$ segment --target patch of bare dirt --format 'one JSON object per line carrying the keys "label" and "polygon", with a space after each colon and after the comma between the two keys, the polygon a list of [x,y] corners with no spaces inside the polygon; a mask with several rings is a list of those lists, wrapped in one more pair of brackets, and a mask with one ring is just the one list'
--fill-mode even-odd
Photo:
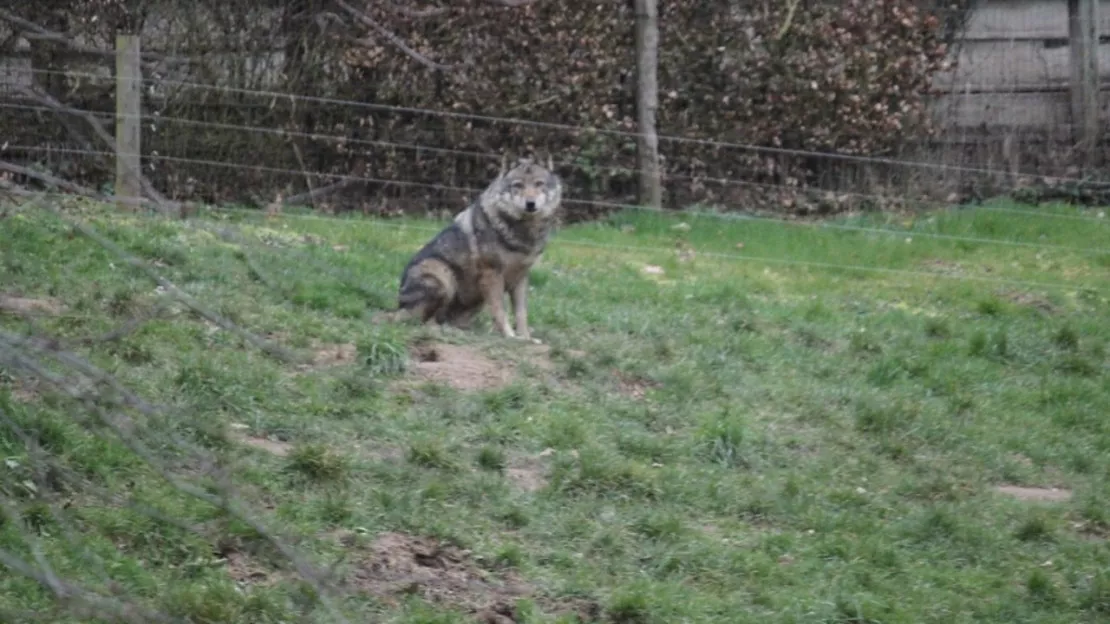
{"label": "patch of bare dirt", "polygon": [[266,438],[248,435],[243,431],[247,425],[233,424],[231,436],[233,439],[241,444],[267,452],[276,456],[286,456],[291,450],[293,445],[286,442],[277,441]]}
{"label": "patch of bare dirt", "polygon": [[233,580],[240,584],[259,585],[269,584],[277,580],[272,572],[260,564],[247,554],[236,551],[231,551],[223,554],[226,570]]}
{"label": "patch of bare dirt", "polygon": [[1019,291],[1010,291],[1003,294],[1005,298],[1015,304],[1020,306],[1033,308],[1047,314],[1053,314],[1058,311],[1057,306],[1045,297],[1034,293]]}
{"label": "patch of bare dirt", "polygon": [[358,558],[354,569],[346,580],[350,585],[385,602],[396,604],[405,596],[415,594],[430,602],[469,613],[481,622],[509,624],[519,621],[515,609],[516,600],[532,597],[546,612],[578,612],[584,621],[596,619],[601,609],[594,603],[552,600],[540,595],[536,588],[522,579],[513,571],[495,573],[482,569],[472,558],[470,552],[431,538],[411,536],[399,533],[385,533],[378,536]]}
{"label": "patch of bare dirt", "polygon": [[631,375],[618,370],[614,369],[613,374],[616,381],[618,391],[624,395],[637,400],[643,400],[646,396],[649,390],[660,387],[659,383],[652,380],[635,375]]}
{"label": "patch of bare dirt", "polygon": [[470,391],[496,388],[506,385],[512,381],[514,374],[511,366],[495,362],[475,349],[464,346],[441,343],[421,344],[412,349],[413,373],[416,377],[429,381],[444,384],[463,391]]}
{"label": "patch of bare dirt", "polygon": [[22,403],[31,403],[38,399],[40,395],[37,388],[37,384],[27,380],[21,379],[16,379],[12,384],[10,392],[11,397],[16,401]]}
{"label": "patch of bare dirt", "polygon": [[405,453],[403,449],[399,447],[381,444],[374,444],[354,443],[354,449],[361,455],[369,458],[378,463],[386,463],[402,461],[405,457]]}
{"label": "patch of bare dirt", "polygon": [[547,485],[547,466],[543,458],[551,455],[542,455],[536,456],[524,456],[511,459],[505,469],[504,473],[506,478],[516,487],[527,492],[537,492]]}
{"label": "patch of bare dirt", "polygon": [[937,259],[927,262],[926,265],[934,272],[949,275],[961,275],[965,273],[963,266],[958,263],[944,260]]}
{"label": "patch of bare dirt", "polygon": [[10,294],[0,293],[0,311],[4,311],[19,315],[32,315],[37,314],[58,315],[65,311],[65,306],[59,300],[49,297],[36,297],[38,298],[16,296]]}
{"label": "patch of bare dirt", "polygon": [[1072,496],[1072,491],[1065,489],[1051,488],[1028,487],[1009,485],[1001,485],[994,488],[997,492],[1011,496],[1023,501],[1040,502],[1064,502],[1070,500]]}
{"label": "patch of bare dirt", "polygon": [[525,348],[521,350],[525,360],[530,364],[542,370],[549,371],[554,370],[554,365],[550,358],[550,346],[543,344],[530,344],[522,343]]}
{"label": "patch of bare dirt", "polygon": [[347,364],[354,362],[357,356],[357,346],[351,343],[344,343],[342,344],[327,344],[315,345],[313,349],[313,357],[312,364],[317,367],[329,367]]}

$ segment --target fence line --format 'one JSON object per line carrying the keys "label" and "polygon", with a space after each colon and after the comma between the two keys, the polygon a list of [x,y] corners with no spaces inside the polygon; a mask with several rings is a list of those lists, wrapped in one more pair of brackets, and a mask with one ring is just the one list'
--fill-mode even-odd
{"label": "fence line", "polygon": [[[806,228],[836,230],[885,235],[911,236],[976,244],[986,244],[1073,252],[1083,254],[1100,254],[1110,251],[1110,247],[1100,248],[1077,247],[1055,244],[947,234],[915,230],[901,230],[831,223],[813,223],[801,221],[792,221],[770,217],[693,210],[671,211],[632,204],[581,199],[563,199],[564,203],[596,206],[678,216],[685,215],[734,221],[764,222]],[[475,195],[481,192],[481,188],[452,186],[432,183],[344,174],[335,174],[304,170],[299,170],[162,155],[148,156],[148,159],[206,166],[320,178],[336,178],[347,181],[386,184],[464,193]],[[105,150],[84,150],[73,148],[53,148],[17,145],[6,147],[11,150],[44,151],[85,155],[112,156],[113,152]],[[1054,215],[1050,213],[1037,213],[1047,217],[1069,217],[1073,215]]]}
{"label": "fence line", "polygon": [[[277,128],[195,120],[187,118],[151,114],[133,115],[116,115],[80,109],[74,109],[96,116],[114,117],[126,119],[136,117],[157,122],[168,122],[216,129],[235,130],[359,145],[368,145],[408,150],[433,152],[478,158],[496,161],[500,156],[483,152],[436,147],[419,144],[343,137],[339,135],[300,132]],[[874,193],[865,193],[846,191],[835,191],[813,186],[793,186],[729,178],[663,173],[664,179],[707,182],[729,186],[793,191],[808,190],[819,192],[834,192],[837,196],[880,201],[896,200],[912,205],[928,208],[938,208],[949,207],[950,203],[920,199],[900,198]],[[44,106],[0,103],[0,107],[52,113],[57,110]],[[569,160],[555,160],[558,165],[582,171],[588,167]],[[634,174],[639,173],[635,168],[605,166],[608,171]]]}
{"label": "fence line", "polygon": [[[489,153],[428,146],[421,144],[351,138],[335,135],[294,131],[278,128],[204,121],[154,114],[137,115],[142,119],[226,130],[236,130],[360,145],[368,145],[408,150],[433,152],[493,160],[497,160],[500,156]],[[664,179],[707,182],[729,186],[766,189],[771,190],[831,192],[838,196],[879,201],[898,201],[909,205],[927,208],[947,208],[952,205],[946,202],[898,197],[887,195],[846,191],[834,191],[814,186],[794,186],[729,178],[663,173]],[[56,113],[55,109],[43,106],[5,103],[0,102],[0,108],[7,108]],[[1079,215],[1063,215],[1041,212],[1045,217],[1060,218],[1076,218],[1104,222],[1098,219]],[[588,168],[584,165],[566,160],[556,160],[557,164],[580,171]],[[97,116],[131,118],[135,115],[117,115],[80,109],[75,110]],[[630,167],[604,167],[610,171],[637,174],[637,170]],[[1000,209],[996,207],[990,209],[1021,214],[1031,214],[1037,211],[1018,211],[1014,209]],[[697,213],[689,209],[682,209],[686,213]],[[1019,187],[1013,186],[1008,190],[1014,190]]]}
{"label": "fence line", "polygon": [[[170,85],[188,88],[295,101],[343,106],[388,112],[406,113],[549,129],[573,133],[599,134],[634,139],[640,136],[637,132],[551,122],[546,122],[517,118],[366,102],[267,90],[200,83],[189,81],[143,77],[141,81],[159,85]],[[759,153],[905,167],[1009,177],[1015,176],[1038,177],[1042,174],[911,160],[777,147],[674,135],[659,134],[658,139],[662,141],[741,150]],[[29,72],[92,78],[104,80],[104,76],[92,73],[58,70],[30,69]],[[1068,182],[1085,182],[1082,178],[1051,177]]]}

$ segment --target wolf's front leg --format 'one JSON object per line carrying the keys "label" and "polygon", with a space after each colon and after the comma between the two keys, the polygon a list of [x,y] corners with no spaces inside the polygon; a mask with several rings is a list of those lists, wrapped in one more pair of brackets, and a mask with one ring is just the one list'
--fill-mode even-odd
{"label": "wolf's front leg", "polygon": [[515,319],[517,337],[526,340],[531,340],[530,330],[528,326],[527,309],[527,301],[529,282],[527,273],[510,289],[510,298],[513,305],[513,312]]}
{"label": "wolf's front leg", "polygon": [[484,298],[489,306],[494,325],[503,336],[511,338],[516,336],[509,324],[505,307],[505,286],[503,277],[498,271],[486,270],[481,277],[481,286]]}

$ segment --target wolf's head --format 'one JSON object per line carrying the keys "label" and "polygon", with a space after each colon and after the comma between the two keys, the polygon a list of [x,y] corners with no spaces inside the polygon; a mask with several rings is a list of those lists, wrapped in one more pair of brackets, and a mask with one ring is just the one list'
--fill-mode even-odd
{"label": "wolf's head", "polygon": [[500,212],[515,219],[547,219],[553,216],[560,205],[562,189],[561,181],[554,172],[551,157],[547,157],[546,168],[530,158],[520,158],[512,168],[508,168],[508,159],[503,157],[500,176],[487,188],[486,195],[495,201]]}

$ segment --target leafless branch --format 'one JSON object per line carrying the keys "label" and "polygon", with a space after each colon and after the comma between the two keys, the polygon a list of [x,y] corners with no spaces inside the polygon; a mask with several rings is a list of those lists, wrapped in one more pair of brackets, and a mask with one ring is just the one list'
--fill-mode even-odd
{"label": "leafless branch", "polygon": [[776,34],[775,39],[777,41],[783,39],[790,29],[797,9],[800,2],[800,0],[789,0],[789,2],[786,15],[782,24]]}
{"label": "leafless branch", "polygon": [[353,185],[360,181],[353,178],[349,178],[323,187],[319,187],[304,193],[291,196],[282,201],[282,205],[287,206],[302,204],[306,202],[314,202],[336,192],[340,191]]}
{"label": "leafless branch", "polygon": [[[36,23],[18,16],[5,9],[0,8],[0,18],[25,31],[24,36],[28,38],[49,41],[63,45],[75,53],[92,56],[114,57],[117,52],[79,44],[71,36],[50,30]],[[154,53],[144,52],[142,55],[147,62],[170,63],[178,63],[187,62],[188,59],[177,57],[169,57]]]}
{"label": "leafless branch", "polygon": [[533,4],[537,0],[485,0],[486,3],[489,4],[507,7],[511,7],[515,8]]}
{"label": "leafless branch", "polygon": [[101,195],[93,190],[78,184],[64,180],[55,176],[46,173],[35,171],[29,168],[4,161],[0,161],[0,170],[6,171],[38,180],[48,185],[52,185],[70,192],[97,198],[102,199]]}
{"label": "leafless branch", "polygon": [[[434,71],[451,71],[453,67],[435,62],[413,49],[402,39],[362,12],[342,0],[335,0],[336,4],[361,23],[369,27],[387,40],[410,57],[426,67]],[[370,39],[355,39],[354,41],[362,45],[373,45]]]}
{"label": "leafless branch", "polygon": [[[118,147],[116,141],[103,126],[91,113],[64,105],[50,95],[33,88],[18,87],[20,93],[58,112],[83,118],[100,140],[114,153],[118,153]],[[136,175],[140,181],[144,193],[153,201],[164,209],[172,207],[172,203],[167,200],[140,171],[131,173]]]}
{"label": "leafless branch", "polygon": [[395,12],[406,17],[421,18],[436,16],[447,13],[450,9],[446,7],[432,7],[421,9],[415,9],[394,3],[390,3],[389,8]]}

